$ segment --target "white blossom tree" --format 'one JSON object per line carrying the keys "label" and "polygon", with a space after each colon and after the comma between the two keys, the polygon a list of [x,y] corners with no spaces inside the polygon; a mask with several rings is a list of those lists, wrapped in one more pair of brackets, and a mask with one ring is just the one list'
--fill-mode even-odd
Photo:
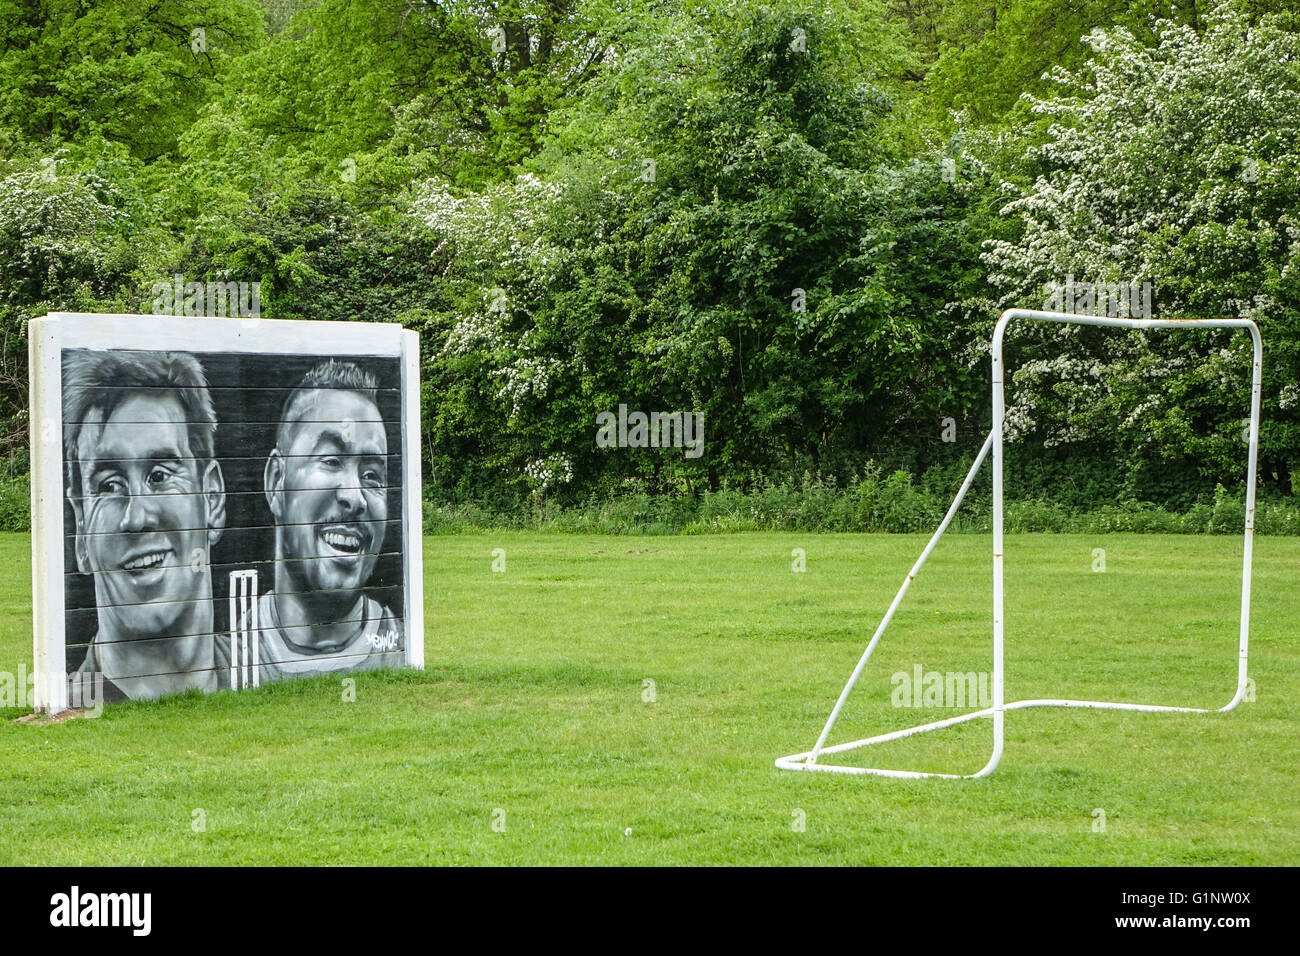
{"label": "white blossom tree", "polygon": [[[1121,27],[1084,37],[1094,52],[1082,71],[1051,71],[1060,95],[1029,102],[1043,125],[1022,132],[1036,175],[1026,188],[1003,184],[1010,198],[1002,211],[1024,227],[1018,239],[987,242],[984,257],[1001,307],[1045,308],[1053,289],[1067,283],[1150,283],[1156,315],[1180,317],[1239,315],[1258,321],[1266,343],[1265,425],[1262,443],[1265,476],[1289,489],[1289,468],[1300,459],[1300,178],[1300,38],[1267,17],[1252,26],[1227,2],[1217,5],[1202,32],[1167,21],[1158,24],[1158,44],[1147,47]],[[1241,423],[1249,393],[1249,342],[1231,333],[1124,333],[1076,326],[1018,328],[1008,344],[1018,352],[1007,420],[1011,434],[1052,445],[1072,445],[1098,435],[1114,435],[1116,453],[1144,462],[1147,473],[1172,460],[1194,463],[1203,478],[1241,474]]]}

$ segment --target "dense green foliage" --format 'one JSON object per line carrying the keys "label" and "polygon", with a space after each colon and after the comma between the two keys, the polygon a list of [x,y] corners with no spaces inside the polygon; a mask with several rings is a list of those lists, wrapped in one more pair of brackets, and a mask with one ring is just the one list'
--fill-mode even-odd
{"label": "dense green foliage", "polygon": [[[165,0],[149,5],[0,0],[0,454],[6,461],[3,515],[15,510],[26,462],[26,320],[50,310],[152,312],[151,285],[170,276],[260,282],[263,316],[397,321],[422,332],[426,490],[441,506],[510,518],[656,498],[688,516],[720,497],[823,488],[850,503],[870,476],[906,471],[934,502],[949,495],[990,424],[987,338],[1001,308],[1040,305],[1065,281],[1149,284],[1156,316],[1249,315],[1267,342],[1260,480],[1266,496],[1290,499],[1300,440],[1300,21],[1286,1],[813,0],[765,5],[707,0],[507,0],[485,3],[378,0]],[[1185,517],[1243,489],[1248,353],[1243,337],[1025,328],[1010,334],[1009,494],[1080,514],[1131,501]],[[598,446],[596,416],[619,409],[701,414],[703,450]]]}
{"label": "dense green foliage", "polygon": [[[674,496],[630,489],[614,498],[593,497],[580,506],[561,507],[552,502],[533,502],[505,510],[487,509],[473,502],[426,502],[423,529],[432,534],[464,533],[487,530],[522,529],[569,533],[632,534],[689,534],[764,531],[931,533],[950,506],[954,482],[940,482],[938,474],[919,484],[903,470],[885,476],[870,470],[841,487],[812,479],[794,483],[765,483],[747,492],[726,489]],[[1081,511],[1054,500],[1021,499],[1006,502],[1003,527],[1014,533],[1079,533],[1106,534],[1115,532],[1241,535],[1245,516],[1244,499],[1216,486],[1213,500],[1176,511],[1138,500],[1122,500]],[[1255,529],[1262,534],[1300,535],[1300,507],[1287,500],[1266,500],[1257,506]],[[970,495],[948,532],[985,533],[992,528],[989,496]]]}

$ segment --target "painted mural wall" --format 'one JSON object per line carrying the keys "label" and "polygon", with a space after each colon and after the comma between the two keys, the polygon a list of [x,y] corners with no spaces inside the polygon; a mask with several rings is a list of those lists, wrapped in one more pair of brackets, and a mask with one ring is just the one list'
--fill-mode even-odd
{"label": "painted mural wall", "polygon": [[[38,576],[59,563],[58,603],[37,618],[37,660],[66,674],[65,701],[51,689],[50,704],[149,699],[171,692],[249,687],[294,677],[422,664],[422,639],[412,639],[408,608],[419,601],[418,550],[418,427],[407,410],[418,407],[418,344],[412,334],[390,325],[362,351],[347,351],[363,323],[304,323],[132,317],[63,317],[48,319],[53,335],[34,336],[33,367],[42,371],[45,412],[58,392],[58,442],[49,426],[35,429],[44,468],[34,500]],[[100,340],[116,324],[122,347],[86,347],[81,332],[87,320]],[[199,328],[209,344],[231,339],[227,348],[178,348]]]}

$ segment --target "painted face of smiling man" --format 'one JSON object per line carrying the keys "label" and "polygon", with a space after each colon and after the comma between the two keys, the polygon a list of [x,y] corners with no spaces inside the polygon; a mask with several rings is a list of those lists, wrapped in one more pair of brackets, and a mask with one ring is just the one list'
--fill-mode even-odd
{"label": "painted face of smiling man", "polygon": [[166,634],[184,609],[184,602],[201,599],[204,589],[195,568],[206,566],[209,532],[207,498],[221,483],[215,461],[197,462],[188,442],[184,408],[176,397],[135,394],[120,402],[108,417],[99,413],[81,429],[78,451],[82,474],[80,507],[83,517],[77,552],[83,570],[94,573],[101,628],[130,639]]}
{"label": "painted face of smiling man", "polygon": [[150,696],[191,685],[187,672],[209,680],[213,669],[210,552],[225,524],[225,489],[219,466],[213,457],[214,414],[201,367],[193,357],[183,353],[125,353],[72,351],[65,360],[65,421],[68,494],[75,518],[75,552],[78,571],[94,575],[98,631],[86,659],[120,685],[128,696]]}
{"label": "painted face of smiling man", "polygon": [[268,504],[277,524],[276,569],[277,615],[291,643],[308,650],[335,642],[339,629],[326,626],[363,617],[362,597],[384,543],[387,518],[387,437],[376,401],[374,379],[350,363],[330,361],[314,368],[287,400],[275,447],[268,459],[264,474]]}

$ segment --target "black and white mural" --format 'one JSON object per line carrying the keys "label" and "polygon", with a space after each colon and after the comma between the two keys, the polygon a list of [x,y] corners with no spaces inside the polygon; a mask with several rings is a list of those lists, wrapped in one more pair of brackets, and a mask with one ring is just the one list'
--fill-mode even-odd
{"label": "black and white mural", "polygon": [[422,664],[422,647],[412,647],[407,622],[411,580],[408,556],[420,546],[410,535],[408,480],[418,481],[418,461],[404,462],[405,389],[416,388],[403,355],[248,351],[246,333],[240,350],[60,347],[58,351],[62,502],[62,663],[68,701],[146,699],[188,689],[244,688],[292,677]]}

